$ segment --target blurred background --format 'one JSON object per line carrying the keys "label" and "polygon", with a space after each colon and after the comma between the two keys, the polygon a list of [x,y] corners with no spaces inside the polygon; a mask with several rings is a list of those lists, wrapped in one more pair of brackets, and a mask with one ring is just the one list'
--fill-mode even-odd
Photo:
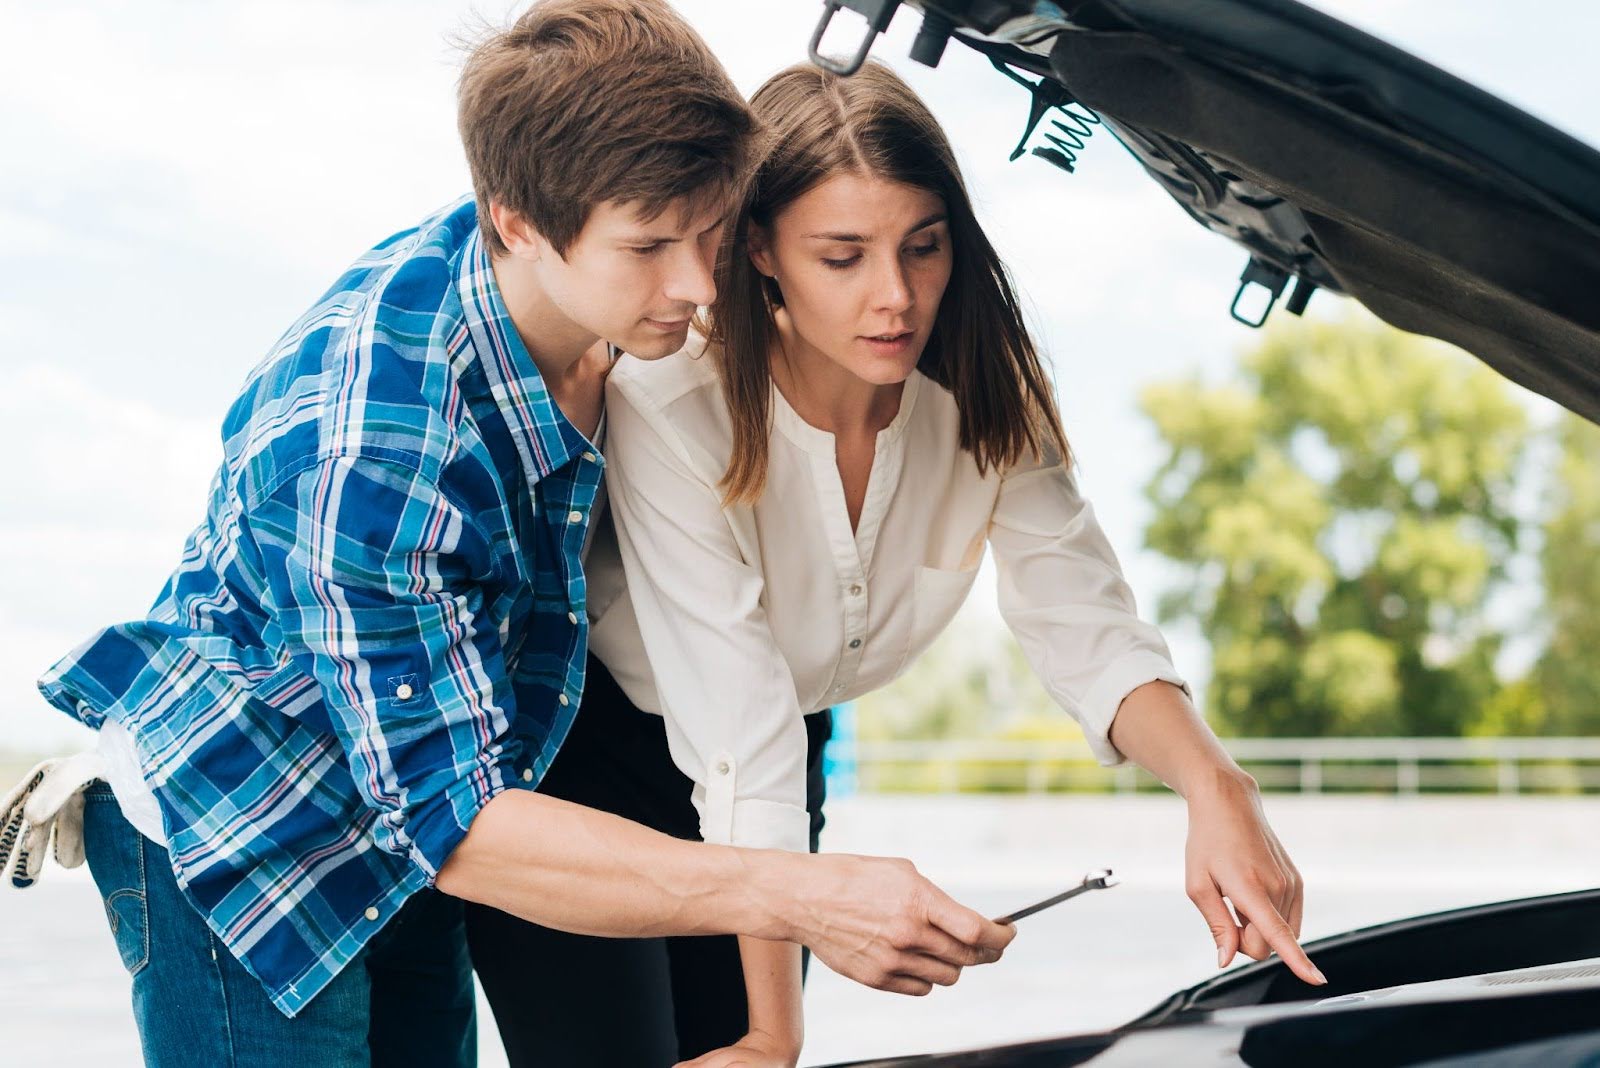
{"label": "blurred background", "polygon": [[[959,45],[932,71],[904,59],[918,19],[906,10],[874,51],[922,92],[954,142],[984,225],[1014,274],[1055,375],[1081,477],[1148,617],[1159,620],[1209,719],[1268,792],[1268,813],[1308,879],[1307,936],[1434,909],[1600,883],[1594,840],[1600,791],[1600,431],[1510,384],[1459,351],[1392,331],[1344,300],[1319,293],[1303,321],[1280,314],[1258,333],[1227,316],[1245,253],[1193,224],[1105,133],[1091,139],[1071,176],[1031,157],[1006,162],[1027,117],[1027,94]],[[220,453],[219,420],[249,368],[355,254],[469,189],[453,121],[458,41],[521,6],[362,0],[231,4],[58,2],[0,7],[0,371],[0,698],[0,777],[6,786],[39,756],[86,746],[88,735],[37,697],[33,679],[97,627],[142,614],[176,560]],[[1008,959],[922,1001],[867,992],[819,969],[810,985],[807,1063],[952,1048],[1118,1024],[1215,967],[1209,936],[1181,893],[1183,804],[1139,772],[1096,768],[1069,717],[1046,699],[997,615],[991,581],[983,581],[948,633],[902,680],[840,712],[824,849],[908,855],[965,901],[1001,913],[1110,865],[1127,884],[1031,920]],[[1600,8],[1577,0],[1532,0],[1513,9],[1483,0],[1318,0],[1313,4],[1471,81],[1592,144],[1600,144],[1591,44],[1600,34]],[[0,1002],[37,1021],[26,1064],[137,1063],[125,980],[86,873],[52,871],[30,892],[0,891]],[[806,0],[674,0],[747,91],[803,54],[820,5]],[[483,1063],[504,1063],[485,1013]]]}

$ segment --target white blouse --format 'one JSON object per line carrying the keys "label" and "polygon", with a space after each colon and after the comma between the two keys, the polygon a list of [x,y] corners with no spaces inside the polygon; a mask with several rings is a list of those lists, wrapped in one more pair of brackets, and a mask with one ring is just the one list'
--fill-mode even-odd
{"label": "white blouse", "polygon": [[587,562],[592,648],[639,708],[664,715],[672,759],[694,783],[693,796],[705,841],[805,851],[808,843],[803,716],[876,689],[900,675],[948,624],[970,590],[987,544],[996,557],[1000,610],[1050,695],[1079,721],[1097,757],[1107,765],[1123,760],[1107,737],[1118,706],[1130,690],[1158,678],[1183,686],[1159,630],[1140,620],[1112,549],[1068,470],[1056,460],[980,475],[973,456],[959,448],[958,410],[952,394],[915,371],[905,384],[898,415],[879,435],[858,527],[852,534],[831,434],[805,423],[775,388],[767,489],[755,506],[722,507],[719,485],[730,454],[732,427],[712,361],[693,337],[686,350],[658,361],[618,360],[607,383],[607,475],[616,536],[600,535]]}

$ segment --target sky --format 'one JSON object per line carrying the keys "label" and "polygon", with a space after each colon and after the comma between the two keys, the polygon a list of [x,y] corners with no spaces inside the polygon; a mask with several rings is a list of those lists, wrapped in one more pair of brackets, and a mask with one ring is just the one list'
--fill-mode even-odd
{"label": "sky", "polygon": [[[202,509],[207,482],[220,456],[219,424],[236,388],[277,337],[359,252],[470,188],[455,130],[453,89],[462,36],[520,6],[381,0],[207,4],[183,0],[12,0],[0,15],[0,373],[0,645],[0,750],[81,742],[69,720],[38,698],[33,679],[100,626],[138,617],[157,593]],[[874,50],[921,92],[952,138],[984,225],[1020,285],[1038,341],[1052,363],[1082,480],[1144,606],[1153,606],[1169,571],[1139,544],[1148,511],[1140,492],[1161,453],[1135,406],[1142,385],[1193,373],[1221,379],[1254,336],[1226,314],[1245,255],[1191,222],[1106,134],[1092,138],[1072,176],[1030,157],[1007,163],[1027,111],[1026,94],[957,44],[934,71],[905,59],[918,19],[906,10]],[[1600,6],[1575,0],[1529,0],[1513,9],[1483,0],[1319,0],[1315,5],[1472,81],[1594,145],[1600,138],[1592,42],[1600,37]],[[675,0],[747,92],[779,68],[800,60],[821,5],[810,0]],[[1205,643],[1181,628],[1170,633],[1180,671],[1204,679]],[[1319,293],[1311,314],[1338,314],[1343,301]]]}

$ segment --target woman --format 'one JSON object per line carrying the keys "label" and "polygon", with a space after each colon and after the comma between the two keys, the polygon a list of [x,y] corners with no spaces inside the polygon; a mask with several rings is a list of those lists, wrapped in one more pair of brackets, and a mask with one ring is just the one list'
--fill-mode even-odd
{"label": "woman", "polygon": [[[996,556],[1002,612],[1049,691],[1077,720],[1105,764],[1132,757],[1188,800],[1188,891],[1211,928],[1224,966],[1237,950],[1259,959],[1275,947],[1304,980],[1323,981],[1295,941],[1302,906],[1299,877],[1263,818],[1256,790],[1196,714],[1157,630],[1139,620],[1113,553],[1075,487],[1053,394],[998,258],[976,222],[947,140],[926,107],[889,69],[875,64],[844,80],[802,64],[774,76],[751,101],[773,140],[730,236],[707,342],[655,363],[621,360],[608,383],[610,486],[619,554],[598,547],[590,565],[593,648],[615,682],[600,670],[551,777],[594,791],[628,794],[628,782],[662,784],[633,791],[626,814],[711,841],[796,850],[814,847],[821,806],[815,767],[826,707],[889,683],[926,649],[966,597],[986,548]],[[657,1014],[678,1019],[678,1055],[701,1065],[795,1063],[802,1042],[800,949],[747,939],[680,963],[670,946],[643,986],[660,991]],[[613,946],[567,946],[570,957],[648,972]],[[956,980],[954,969],[931,966],[902,984],[907,993]],[[529,1028],[560,1027],[560,1011],[519,998]],[[499,1017],[507,1020],[505,980],[484,974]],[[567,986],[557,1004],[608,996]],[[606,1001],[619,1020],[649,1013]],[[500,946],[516,945],[514,932],[496,931]]]}

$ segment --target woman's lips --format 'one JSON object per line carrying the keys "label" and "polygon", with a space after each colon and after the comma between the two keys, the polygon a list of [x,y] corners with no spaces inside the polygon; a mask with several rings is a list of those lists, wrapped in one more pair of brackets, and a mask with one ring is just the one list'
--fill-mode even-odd
{"label": "woman's lips", "polygon": [[893,356],[902,354],[910,348],[915,335],[913,331],[905,331],[888,335],[865,336],[861,337],[871,351],[878,355],[885,356]]}

